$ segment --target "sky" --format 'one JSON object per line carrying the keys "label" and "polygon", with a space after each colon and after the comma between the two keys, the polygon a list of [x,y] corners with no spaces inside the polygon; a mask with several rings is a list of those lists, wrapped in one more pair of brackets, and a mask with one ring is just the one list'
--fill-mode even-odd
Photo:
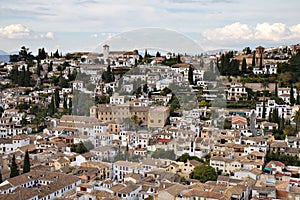
{"label": "sky", "polygon": [[[173,0],[66,0],[50,0],[46,1],[36,0],[12,0],[10,1],[2,1],[0,7],[0,49],[9,52],[18,51],[23,44],[36,54],[38,48],[44,47],[48,51],[54,51],[58,49],[64,53],[78,51],[101,51],[100,46],[105,43],[109,44],[111,49],[116,50],[139,47],[146,47],[150,43],[143,44],[147,38],[140,35],[146,36],[149,30],[156,30],[155,37],[164,36],[156,41],[164,43],[163,48],[168,49],[168,45],[187,46],[186,40],[194,42],[201,50],[228,49],[242,50],[246,46],[253,48],[259,45],[270,47],[300,43],[300,29],[299,0],[284,1],[280,0]],[[125,41],[131,41],[132,46],[128,45]],[[177,40],[181,36],[185,39]]]}

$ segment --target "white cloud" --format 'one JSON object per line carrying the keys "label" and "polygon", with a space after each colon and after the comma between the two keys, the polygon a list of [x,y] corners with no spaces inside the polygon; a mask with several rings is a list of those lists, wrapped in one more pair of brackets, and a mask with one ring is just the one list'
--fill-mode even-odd
{"label": "white cloud", "polygon": [[261,23],[257,24],[255,30],[254,39],[270,40],[277,41],[283,40],[287,35],[288,34],[287,32],[286,25],[282,23],[276,23],[272,24],[266,23],[259,24]]}
{"label": "white cloud", "polygon": [[24,25],[20,24],[13,24],[0,28],[0,37],[11,39],[50,39],[54,39],[54,35],[53,32],[48,32],[45,34],[37,34],[33,31]]}
{"label": "white cloud", "polygon": [[31,35],[31,30],[25,26],[21,24],[13,24],[0,28],[0,36],[11,39],[16,39],[25,38]]}
{"label": "white cloud", "polygon": [[96,38],[98,37],[98,34],[92,34],[91,37]]}
{"label": "white cloud", "polygon": [[282,23],[272,23],[274,24],[266,23],[259,23],[255,26],[249,26],[246,24],[241,24],[240,21],[232,24],[219,28],[207,30],[203,32],[203,36],[204,36],[206,40],[217,41],[228,41],[228,42],[236,40],[241,41],[266,41],[281,42],[285,42],[290,39],[300,39],[300,24],[289,27]]}
{"label": "white cloud", "polygon": [[53,32],[47,32],[45,36],[43,37],[50,39],[54,39],[54,35]]}
{"label": "white cloud", "polygon": [[222,28],[220,28],[204,31],[203,35],[209,40],[222,40],[241,39],[250,39],[252,34],[253,34],[251,29],[248,25],[244,24],[239,23],[241,22],[237,22],[226,26]]}

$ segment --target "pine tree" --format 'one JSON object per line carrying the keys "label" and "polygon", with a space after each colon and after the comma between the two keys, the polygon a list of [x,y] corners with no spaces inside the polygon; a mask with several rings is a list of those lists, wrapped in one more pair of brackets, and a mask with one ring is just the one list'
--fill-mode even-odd
{"label": "pine tree", "polygon": [[243,58],[242,65],[242,74],[244,75],[245,74],[247,70],[247,65],[246,60],[247,59]]}
{"label": "pine tree", "polygon": [[143,91],[146,95],[148,92],[148,87],[147,83],[143,85]]}
{"label": "pine tree", "polygon": [[15,159],[15,155],[13,155],[10,169],[10,178],[11,178],[15,177],[19,175],[18,167]]}
{"label": "pine tree", "polygon": [[24,160],[23,173],[31,172],[30,171],[30,161],[28,149],[25,153]]}
{"label": "pine tree", "polygon": [[190,65],[188,73],[188,80],[191,85],[194,85],[193,74],[193,69]]}

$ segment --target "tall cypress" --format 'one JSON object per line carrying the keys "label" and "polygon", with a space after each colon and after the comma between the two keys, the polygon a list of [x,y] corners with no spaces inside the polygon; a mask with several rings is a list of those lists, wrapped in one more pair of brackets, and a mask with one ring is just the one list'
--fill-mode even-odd
{"label": "tall cypress", "polygon": [[256,53],[257,52],[253,51],[252,64],[252,65],[254,68],[256,64],[255,61],[256,57],[255,59],[256,55]]}
{"label": "tall cypress", "polygon": [[18,167],[15,159],[15,155],[13,155],[10,169],[10,178],[11,178],[15,177],[19,175]]}
{"label": "tall cypress", "polygon": [[193,69],[190,65],[188,73],[188,80],[191,85],[194,85],[193,74]]}
{"label": "tall cypress", "polygon": [[295,101],[294,94],[293,85],[291,83],[290,96],[290,103],[292,107],[295,103]]}
{"label": "tall cypress", "polygon": [[247,70],[247,65],[246,60],[247,59],[243,58],[242,65],[242,71],[241,69],[243,75],[244,74],[245,74]]}
{"label": "tall cypress", "polygon": [[[263,101],[262,115],[262,118],[265,119],[266,115],[266,110],[265,101]],[[273,110],[273,112],[274,112],[274,111]]]}
{"label": "tall cypress", "polygon": [[0,170],[0,184],[3,182],[2,178],[2,174]]}
{"label": "tall cypress", "polygon": [[31,172],[30,171],[30,161],[29,154],[28,150],[26,150],[24,158],[24,160],[23,173]]}

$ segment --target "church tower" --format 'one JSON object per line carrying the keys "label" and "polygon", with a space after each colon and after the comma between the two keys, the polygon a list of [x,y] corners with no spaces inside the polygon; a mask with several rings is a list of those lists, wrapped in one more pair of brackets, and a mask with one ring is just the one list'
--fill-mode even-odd
{"label": "church tower", "polygon": [[103,57],[105,62],[107,62],[107,61],[109,58],[109,47],[106,43],[103,47]]}

